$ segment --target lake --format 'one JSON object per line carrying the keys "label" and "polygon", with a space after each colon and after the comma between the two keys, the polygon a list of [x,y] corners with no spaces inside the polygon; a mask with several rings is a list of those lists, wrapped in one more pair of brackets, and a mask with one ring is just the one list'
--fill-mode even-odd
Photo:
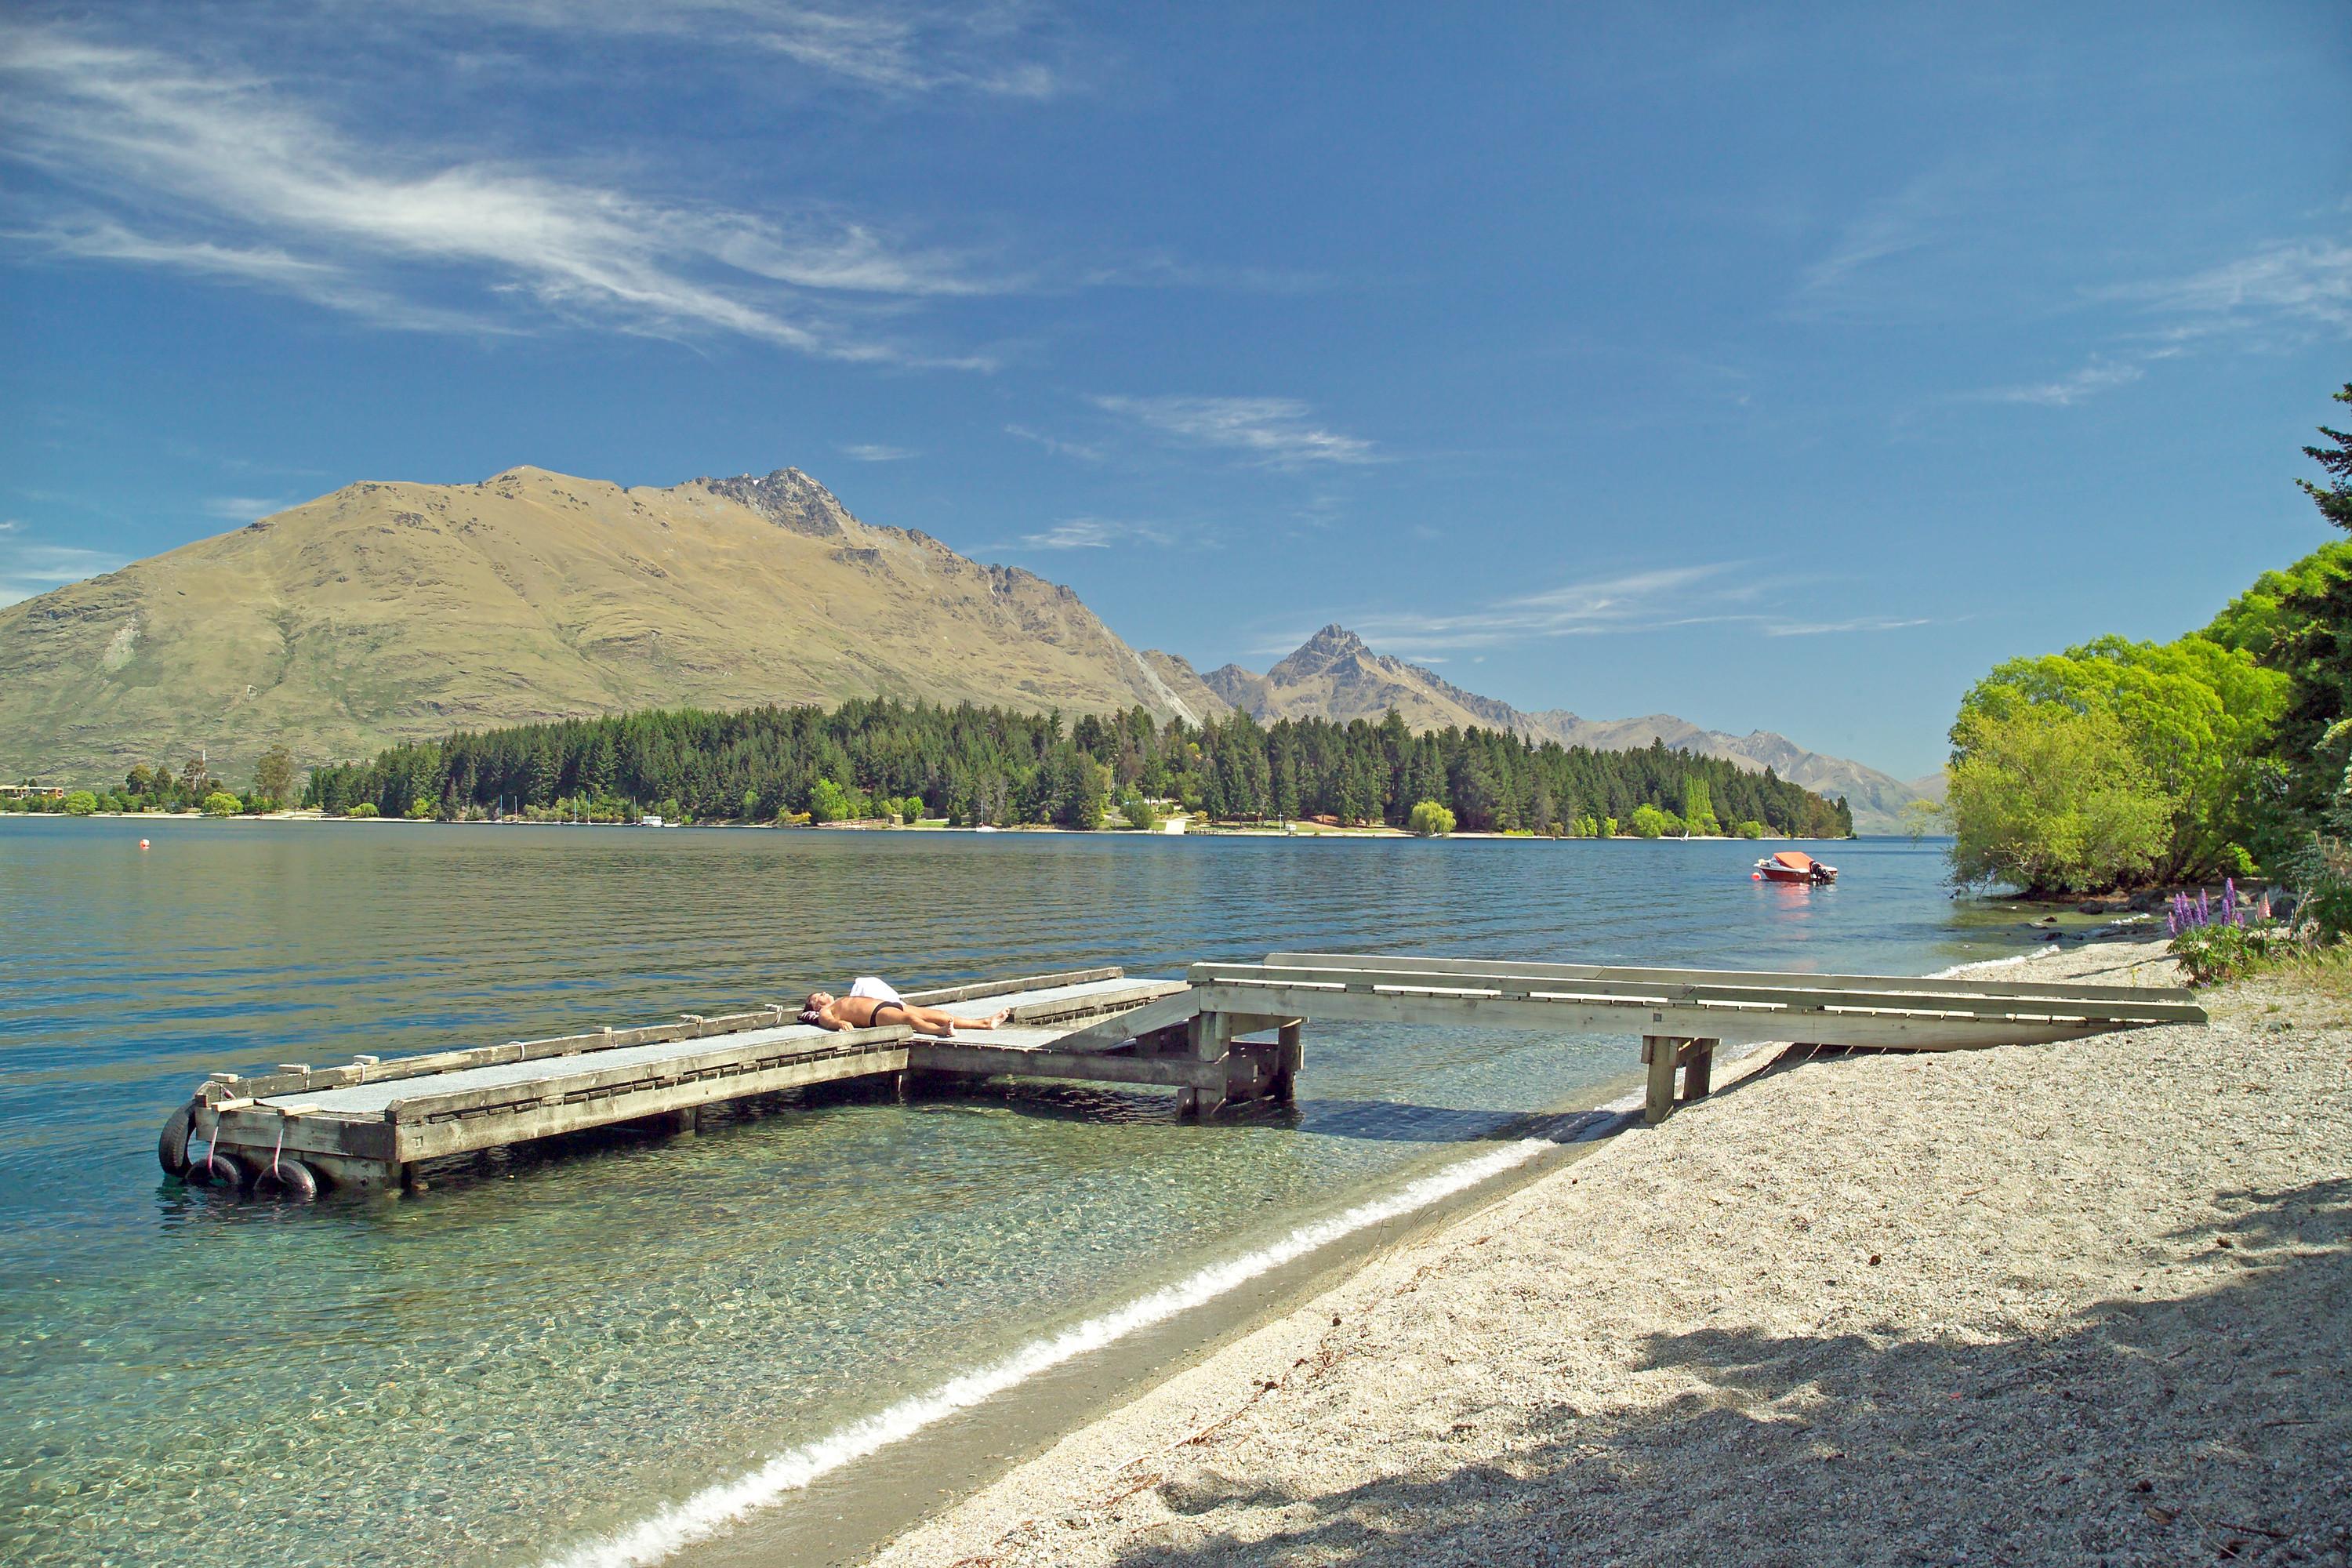
{"label": "lake", "polygon": [[1146,975],[1275,948],[1911,973],[2021,950],[2021,914],[1951,902],[1937,846],[1885,839],[1810,847],[1843,868],[1833,888],[1751,882],[1756,846],[1720,842],[1424,841],[354,825],[0,817],[0,1557],[19,1564],[269,1560],[290,1564],[538,1563],[642,1522],[713,1483],[845,1430],[951,1374],[1458,1163],[1633,1069],[1633,1040],[1310,1026],[1297,1108],[1227,1123],[1178,1124],[1167,1093],[1044,1087],[958,1100],[838,1093],[764,1115],[711,1116],[698,1137],[598,1136],[479,1159],[416,1197],[287,1205],[229,1201],[162,1177],[152,1153],[159,1126],[207,1071],[478,1044],[770,1002],[873,972],[906,986],[1114,962]]}

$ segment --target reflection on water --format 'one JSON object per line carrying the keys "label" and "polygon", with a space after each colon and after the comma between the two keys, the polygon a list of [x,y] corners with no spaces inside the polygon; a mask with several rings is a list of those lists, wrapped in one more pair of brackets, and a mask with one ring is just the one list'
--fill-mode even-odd
{"label": "reflection on water", "polygon": [[226,1202],[160,1179],[152,1152],[161,1121],[206,1070],[422,1050],[783,999],[866,972],[913,984],[1108,962],[1164,974],[1196,958],[1313,949],[1914,973],[2007,949],[2013,915],[1961,920],[1937,885],[1937,853],[1895,842],[1838,845],[1841,883],[1821,889],[1750,882],[1741,844],[1413,842],[90,822],[0,821],[0,1556],[12,1563],[249,1559],[256,1541],[283,1563],[530,1562],[937,1382],[944,1345],[968,1365],[1496,1142],[1555,1133],[1535,1120],[1633,1065],[1630,1041],[1311,1025],[1299,1107],[1224,1124],[1179,1125],[1160,1092],[1055,1088],[901,1104],[847,1089],[709,1119],[699,1137],[592,1136],[485,1157],[420,1199],[289,1208]]}

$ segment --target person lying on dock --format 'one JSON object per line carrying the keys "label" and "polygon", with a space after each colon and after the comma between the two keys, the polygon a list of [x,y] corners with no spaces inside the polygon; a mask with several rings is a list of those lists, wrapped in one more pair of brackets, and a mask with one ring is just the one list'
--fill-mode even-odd
{"label": "person lying on dock", "polygon": [[858,977],[846,996],[837,997],[822,990],[810,993],[798,1021],[832,1031],[882,1026],[904,1023],[918,1032],[945,1037],[959,1029],[994,1029],[1009,1016],[1009,1009],[982,1018],[962,1018],[940,1009],[909,1004],[892,987],[874,975]]}

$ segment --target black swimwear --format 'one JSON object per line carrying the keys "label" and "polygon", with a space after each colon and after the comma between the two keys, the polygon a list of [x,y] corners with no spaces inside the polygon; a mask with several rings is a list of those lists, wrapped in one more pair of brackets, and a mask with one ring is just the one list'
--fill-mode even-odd
{"label": "black swimwear", "polygon": [[911,1015],[905,1006],[898,1003],[887,1002],[877,1002],[870,1016],[869,1026],[883,1026],[883,1012],[887,1008],[895,1008],[907,1016],[908,1022],[911,1026]]}

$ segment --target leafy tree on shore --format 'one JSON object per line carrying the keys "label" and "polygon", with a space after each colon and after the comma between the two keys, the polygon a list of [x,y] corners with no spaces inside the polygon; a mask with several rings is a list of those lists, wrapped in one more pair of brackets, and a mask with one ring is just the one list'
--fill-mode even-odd
{"label": "leafy tree on shore", "polygon": [[295,797],[296,762],[290,750],[282,744],[270,746],[257,760],[255,768],[253,792],[257,798],[275,803],[289,801]]}
{"label": "leafy tree on shore", "polygon": [[2007,879],[2029,894],[2070,893],[2143,878],[2165,851],[2171,836],[2176,805],[2161,789],[2121,720],[2109,710],[2049,702],[2026,702],[1967,711],[1953,731],[1954,753],[1948,773],[1956,840],[1951,853],[1955,877],[1964,883]]}

